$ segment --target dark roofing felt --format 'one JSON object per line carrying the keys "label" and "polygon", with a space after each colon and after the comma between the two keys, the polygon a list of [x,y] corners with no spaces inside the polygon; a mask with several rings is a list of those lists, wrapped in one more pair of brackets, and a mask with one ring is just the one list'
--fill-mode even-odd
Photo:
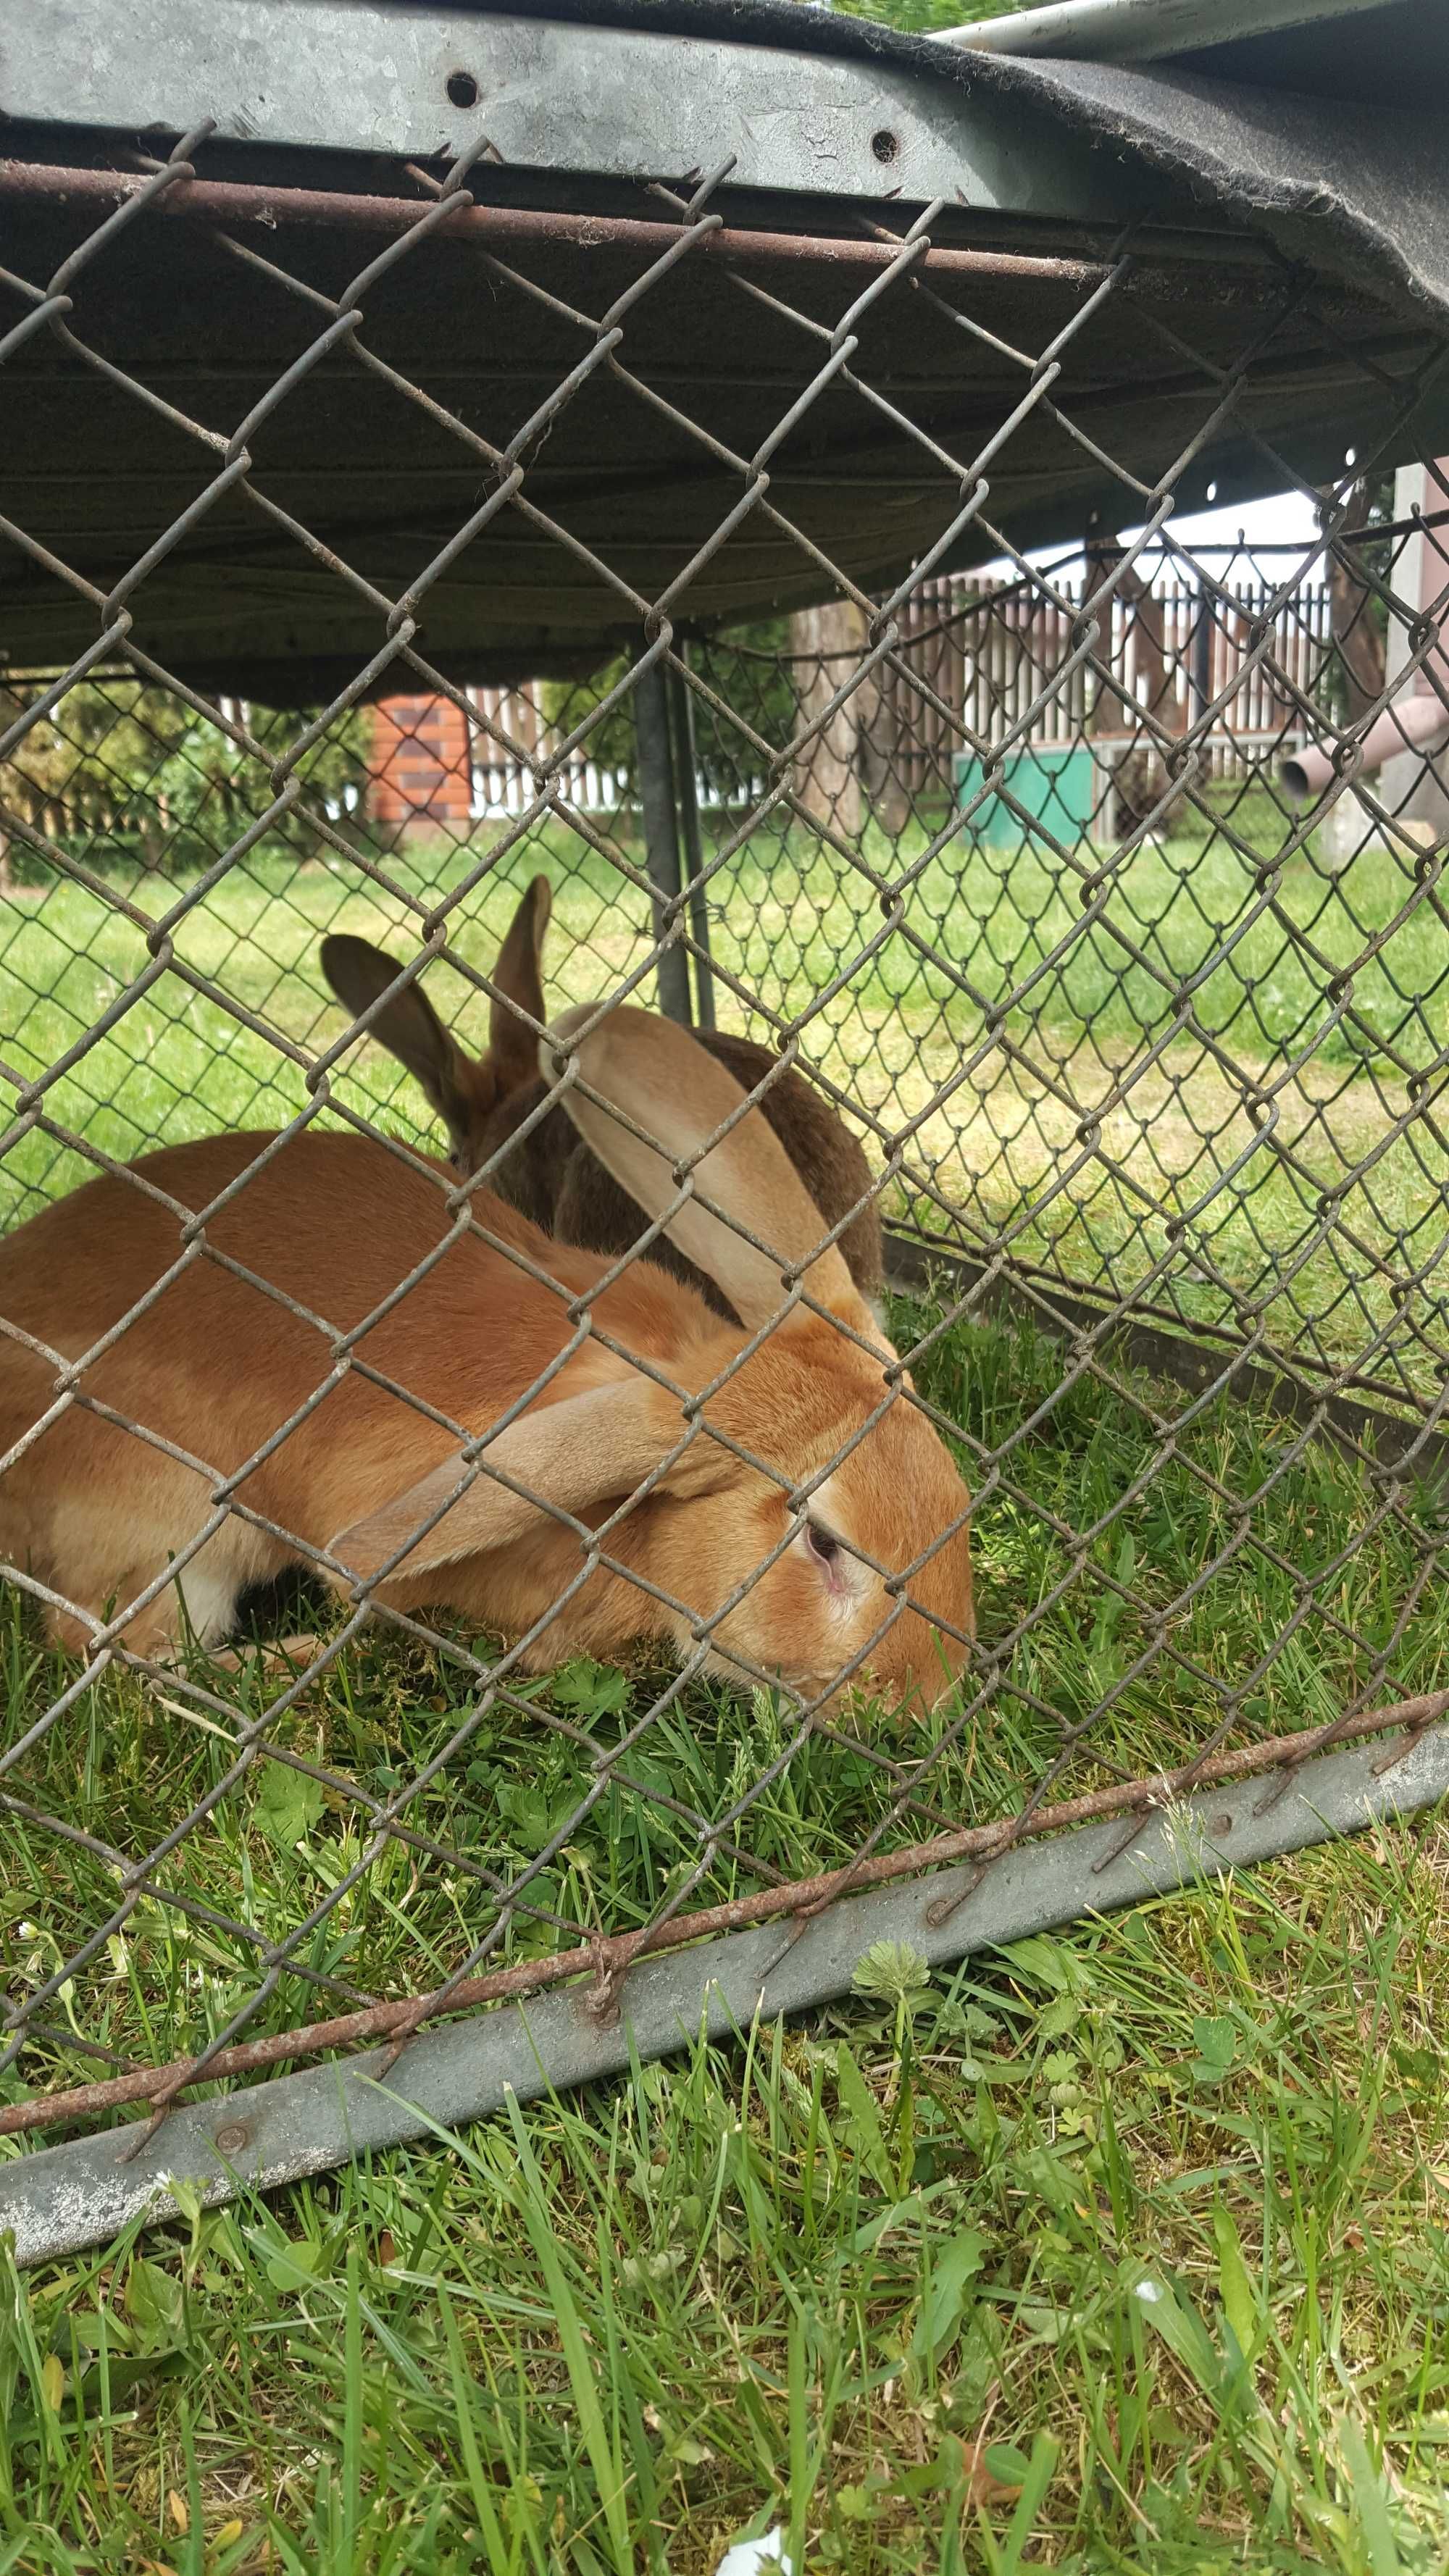
{"label": "dark roofing felt", "polygon": [[[1449,382],[1434,360],[1449,309],[1449,11],[1412,0],[1299,37],[1257,40],[1193,65],[1130,70],[974,56],[773,0],[560,3],[542,14],[685,30],[926,66],[941,85],[996,95],[1155,178],[1165,223],[1203,227],[1203,255],[1165,265],[1144,236],[1145,275],[1112,295],[1065,345],[1061,378],[988,465],[989,503],[948,560],[1060,540],[1143,516],[1117,466],[1152,486],[1207,429],[1181,493],[1199,502],[1210,476],[1224,499],[1334,474],[1348,445],[1393,456],[1449,439]],[[747,293],[724,265],[689,258],[632,308],[621,352],[632,377],[599,371],[527,456],[526,498],[647,599],[660,595],[739,499],[740,477],[640,395],[646,385],[740,456],[752,454],[821,361],[821,343]],[[867,588],[889,583],[938,538],[960,506],[960,478],[842,382],[816,401],[771,462],[771,507],[748,516],[693,582],[675,615],[700,621],[759,613],[819,596],[823,578],[793,529]],[[388,598],[396,598],[486,497],[489,475],[477,456],[342,348],[290,395],[254,440],[256,486]],[[237,492],[215,505],[135,593],[135,637],[163,662],[209,684],[294,703],[329,695],[379,649],[387,623],[374,604]],[[42,333],[7,368],[4,513],[105,592],[202,489],[208,470],[198,445]],[[72,327],[89,344],[193,418],[228,431],[317,331],[317,311],[221,247],[202,223],[152,217],[132,226],[78,282]],[[367,299],[367,345],[500,446],[582,355],[579,331],[482,266],[470,245],[441,239],[414,253]],[[518,511],[506,508],[428,593],[421,645],[453,677],[477,678],[588,664],[638,623],[590,563]],[[856,370],[964,469],[1027,388],[1024,369],[898,282],[863,322]],[[52,667],[96,636],[97,608],[23,553],[6,551],[0,640],[14,665]],[[1032,356],[1072,322],[1088,291],[1080,284],[1018,275],[952,280],[940,293],[993,338]],[[638,250],[557,242],[514,257],[533,283],[596,314],[641,271]],[[14,200],[4,205],[4,265],[43,282],[98,212]],[[246,237],[303,281],[335,295],[369,255],[358,235],[313,230]],[[232,144],[203,150],[198,171],[408,193],[399,172],[309,167]],[[837,271],[792,265],[764,281],[805,315],[833,325],[853,291]],[[124,166],[107,138],[11,132],[12,154]],[[729,218],[855,230],[853,209],[736,202]],[[942,223],[939,239],[1032,249],[1022,226],[961,214]],[[575,204],[657,214],[641,195],[579,181]],[[1040,247],[1103,252],[1100,236],[1057,226]],[[1220,371],[1243,367],[1234,408],[1213,427]],[[524,202],[539,191],[515,172],[489,185]]]}

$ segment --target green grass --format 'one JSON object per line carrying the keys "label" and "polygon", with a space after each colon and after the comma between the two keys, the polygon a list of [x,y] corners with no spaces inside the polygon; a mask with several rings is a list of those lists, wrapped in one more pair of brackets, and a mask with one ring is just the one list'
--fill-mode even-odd
{"label": "green grass", "polygon": [[[1378,1373],[1436,1384],[1433,1295],[1414,1275],[1438,1252],[1449,1169],[1432,1070],[1449,1038],[1449,948],[1437,903],[1416,890],[1405,856],[1377,846],[1335,882],[1306,853],[1287,859],[1267,898],[1258,867],[1283,847],[1287,827],[1262,790],[1223,789],[1216,826],[1126,856],[1113,868],[1104,916],[1083,927],[1082,875],[1038,844],[1005,851],[954,842],[929,861],[920,823],[893,844],[869,826],[861,850],[870,871],[904,885],[902,923],[885,940],[876,886],[801,834],[756,833],[711,882],[722,1025],[747,1024],[731,978],[782,1018],[808,1014],[805,1048],[888,1134],[912,1121],[909,1165],[893,1204],[974,1246],[1010,1229],[1014,1252],[1124,1292],[1172,1252],[1171,1295],[1187,1317],[1217,1321],[1248,1297],[1282,1339],[1340,1361],[1385,1334]],[[171,931],[178,968],[151,982],[46,1097],[53,1118],[119,1156],[222,1125],[264,1125],[294,1113],[306,1098],[303,1067],[280,1056],[267,1031],[308,1052],[333,1042],[344,1025],[316,970],[320,937],[339,927],[410,954],[422,909],[453,897],[447,933],[464,959],[489,969],[521,883],[542,867],[555,883],[550,1000],[597,999],[645,958],[649,919],[638,846],[622,841],[623,871],[556,820],[487,865],[495,823],[465,849],[439,839],[384,858],[396,897],[321,850],[308,861],[263,844],[205,896],[171,879],[132,875],[123,888],[140,922],[72,883],[32,890],[0,927],[0,1059],[34,1077],[73,1045],[151,963],[145,926],[187,905]],[[14,1142],[0,1167],[0,1223],[82,1176],[79,1156],[37,1130]],[[426,1134],[422,1100],[389,1059],[366,1047],[335,1076],[339,1097]],[[439,966],[427,984],[443,1013],[482,1043],[486,1007],[460,977]],[[1271,1115],[1260,1134],[1247,1103],[1253,1085],[1271,1087]],[[843,990],[819,1000],[846,963],[860,959]],[[1404,1134],[1412,1081],[1429,1078]]]}
{"label": "green grass", "polygon": [[1446,2177],[1444,1835],[1393,1834],[1011,1950],[924,1987],[897,1961],[903,2003],[857,2003],[480,2127],[442,2153],[399,2153],[268,2203],[254,2200],[0,2288],[0,2566],[50,2570],[469,2570],[706,2576],[733,2537],[783,2525],[797,2567],[896,2576],[917,2570],[1344,2571],[1344,2576],[1431,2576],[1449,2552]]}
{"label": "green grass", "polygon": [[[922,1981],[909,1959],[879,1962],[852,2004],[415,2151],[25,2277],[0,2293],[0,2570],[442,2570],[712,2573],[728,2540],[781,2523],[798,2572],[1297,2570],[1425,2576],[1448,2556],[1446,1838],[1435,1823],[1312,1854]],[[1022,1328],[946,1332],[919,1373],[955,1422],[975,1487],[982,1654],[1001,1663],[990,1703],[901,1734],[867,1705],[770,1779],[788,1722],[774,1703],[695,1688],[659,1709],[590,1817],[567,1829],[599,1759],[650,1711],[666,1677],[574,1667],[486,1713],[408,1813],[442,1860],[400,1843],[328,1909],[365,1843],[367,1805],[416,1775],[467,1719],[477,1638],[440,1653],[375,1639],[311,1680],[268,1739],[324,1777],[261,1756],[53,2005],[25,2075],[49,2086],[97,2072],[66,2034],[154,2063],[222,2029],[257,1986],[257,1944],[310,1928],[254,2032],[433,1982],[502,1921],[495,1964],[647,1921],[700,1856],[702,1827],[750,1801],[691,1904],[832,1866],[874,1830],[891,1842],[1183,1759],[1219,1726],[1230,1744],[1321,1722],[1361,1691],[1388,1698],[1445,1683],[1449,1620],[1431,1572],[1443,1506],[1411,1489],[1386,1512],[1353,1466],[1228,1400],[1163,1441],[1185,1399],[1125,1369],[1064,1384],[1060,1349]],[[223,1776],[231,1723],[268,1705],[258,1667],[230,1677],[196,1661],[185,1692],[111,1678],[80,1695],[6,1777],[11,1793],[136,1860]],[[258,1034],[168,977],[56,1086],[55,1114],[114,1151],[294,1110],[302,1080]],[[308,1047],[334,1034],[313,966],[329,927],[400,940],[404,915],[331,868],[262,854],[177,923],[177,951],[220,992]],[[1036,1224],[1072,1257],[1140,1266],[1171,1197],[1235,1148],[1191,1041],[1174,1041],[1115,1160],[1154,1202],[1149,1220],[1103,1164]],[[0,961],[1,1058],[38,1072],[146,962],[144,931],[69,885],[16,909]],[[896,939],[831,1011],[822,1056],[875,1108],[911,1113],[980,1029],[980,1008]],[[842,946],[881,918],[795,843],[737,861],[717,953],[783,1010],[802,1009]],[[1344,962],[1366,934],[1305,862],[1284,877],[1279,912],[1206,980],[1197,1010],[1244,1062],[1280,1060],[1323,978],[1301,941]],[[998,999],[1074,916],[1037,859],[976,855],[917,879],[918,927]],[[922,1133],[975,1219],[1003,1223],[1079,1148],[1043,1091],[998,1058],[969,1101]],[[535,864],[556,876],[560,998],[602,991],[642,952],[644,908],[555,834],[465,898],[459,944],[481,966]],[[12,1816],[0,1876],[0,1952],[12,1989],[33,1991],[117,1901],[112,1862]],[[1030,1043],[1083,1100],[1157,1021],[1152,976],[1123,986],[1102,932],[1078,940],[1029,1005]],[[1189,976],[1252,894],[1243,859],[1209,838],[1136,857],[1121,893],[1164,971]],[[1351,1342],[1383,1305],[1373,1251],[1442,1229],[1435,1148],[1394,1146],[1351,1206],[1361,1280],[1304,1272],[1322,1338]],[[1403,1074],[1335,1034],[1299,1081],[1304,1163],[1379,1137]],[[1299,1237],[1306,1184],[1280,1165],[1209,1218],[1215,1257],[1250,1282]],[[1436,923],[1421,907],[1355,988],[1365,1011],[1393,974],[1416,998],[1397,1050],[1412,1065],[1443,1039]],[[13,1745],[68,1679],[13,1596],[0,1603],[4,1742]],[[83,1168],[34,1130],[6,1156],[8,1222]],[[1382,855],[1353,877],[1360,919],[1383,928],[1403,885]],[[352,1091],[406,1125],[418,1107],[374,1055]],[[428,902],[466,866],[414,854],[395,873]],[[185,889],[139,877],[124,891],[154,919]],[[916,1804],[891,1815],[901,1768],[933,1755]]]}
{"label": "green grass", "polygon": [[[889,1850],[945,1824],[1009,1816],[1030,1789],[1060,1795],[1185,1761],[1217,1727],[1231,1746],[1327,1721],[1347,1704],[1434,1689],[1449,1681],[1449,1607],[1425,1571],[1443,1527],[1443,1502],[1427,1489],[1384,1513],[1359,1470],[1322,1443],[1289,1462],[1282,1433],[1230,1398],[1207,1410],[1165,1453],[1155,1426],[1164,1390],[1124,1372],[1115,1392],[1090,1374],[1063,1388],[1060,1348],[1026,1329],[979,1327],[943,1335],[920,1368],[922,1386],[963,1429],[960,1456],[978,1497],[974,1533],[982,1674],[1000,1661],[997,1684],[904,1729],[865,1703],[842,1730],[810,1736],[777,1771],[791,1722],[774,1700],[695,1683],[681,1695],[647,1663],[624,1675],[576,1664],[474,1712],[489,1643],[461,1633],[447,1655],[381,1636],[314,1676],[265,1740],[310,1771],[261,1756],[160,1872],[190,1916],[147,1896],[69,1991],[71,2027],[129,2056],[178,2055],[226,2025],[255,1989],[257,1930],[276,1940],[306,1924],[367,1848],[373,1807],[462,1740],[404,1812],[410,1829],[454,1858],[443,1866],[396,1841],[302,1940],[297,1966],[372,1994],[406,1994],[440,1978],[505,1917],[498,1963],[644,1923],[698,1866],[705,1832],[746,1804],[687,1902],[701,1906],[842,1864],[870,1833]],[[115,1905],[114,1844],[138,1859],[219,1789],[234,1755],[217,1707],[257,1718],[280,1688],[253,1663],[239,1680],[195,1658],[193,1696],[110,1675],[83,1691],[6,1776],[11,1792],[97,1838],[94,1852],[15,1827],[0,1912],[31,1984],[57,1970]],[[13,1593],[0,1632],[5,1741],[18,1742],[71,1680]],[[330,2007],[300,1975],[284,1979],[260,2027],[283,2029]],[[29,2066],[71,2083],[94,2071],[65,2048],[65,2023]],[[608,1792],[584,1814],[602,1762],[612,1762]],[[1080,1738],[1068,1777],[1058,1781],[1065,1740]],[[902,1310],[906,1338],[930,1318]],[[519,1889],[511,1910],[489,1888]]]}
{"label": "green grass", "polygon": [[[1445,1832],[1382,1835],[984,1960],[933,1984],[907,1958],[876,1962],[856,2003],[474,2131],[444,2153],[417,2150],[17,2282],[0,2332],[11,2564],[50,2568],[656,2570],[707,2576],[729,2538],[784,2521],[802,2570],[1257,2569],[1431,2570],[1449,2547],[1446,2366]],[[977,1532],[983,1647],[1007,1651],[1005,1686],[941,1758],[922,1794],[954,1821],[1009,1813],[1100,1696],[1110,1700],[1066,1789],[1185,1756],[1253,1676],[1228,1740],[1318,1722],[1382,1672],[1388,1693],[1444,1681],[1449,1622],[1421,1574],[1431,1499],[1375,1527],[1361,1478],[1323,1449],[1294,1464],[1242,1406],[1217,1408],[1135,1493],[1154,1454],[1150,1381],[1076,1385],[1024,1441],[1014,1437],[1061,1376],[1054,1350],[1028,1333],[984,1330],[939,1342],[928,1380],[974,1447],[1011,1441],[1010,1490],[988,1493]],[[264,1762],[160,1873],[214,1919],[147,1899],[51,2016],[129,2056],[163,2058],[221,2027],[257,1982],[249,1924],[275,1940],[310,1916],[360,1851],[353,1787],[384,1793],[446,1742],[467,1702],[466,1664],[379,1643],[313,1683],[275,1739],[328,1772],[329,1788]],[[589,1782],[591,1756],[646,1713],[659,1679],[574,1667],[478,1728],[433,1785],[417,1822],[461,1863],[420,1862],[398,1846],[309,1938],[304,1963],[371,1993],[408,1993],[448,1970],[497,1918],[478,1868],[522,1880]],[[14,1792],[138,1856],[218,1777],[226,1745],[183,1701],[114,1681],[85,1694],[11,1776]],[[547,1948],[576,1929],[642,1923],[699,1850],[696,1825],[617,1789],[525,1889],[500,1959]],[[890,1804],[874,1754],[922,1754],[861,1709],[862,1753],[811,1743],[751,1809],[736,1842],[696,1901],[840,1860]],[[630,1778],[709,1820],[737,1801],[780,1751],[780,1713],[699,1690],[654,1720],[627,1758]],[[12,1979],[39,1983],[115,1897],[114,1875],[38,1829],[10,1826],[3,1910]],[[59,1679],[16,1606],[6,1632],[9,1726],[18,1735]],[[33,2077],[72,2082],[96,2070],[56,2038],[33,2053]],[[333,2008],[294,1978],[254,2029]],[[1099,1534],[1060,1600],[1072,1555],[1047,1518]]]}

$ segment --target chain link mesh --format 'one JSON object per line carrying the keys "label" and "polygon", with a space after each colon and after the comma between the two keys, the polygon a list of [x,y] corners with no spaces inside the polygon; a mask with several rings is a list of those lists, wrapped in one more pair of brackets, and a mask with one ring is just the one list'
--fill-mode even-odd
{"label": "chain link mesh", "polygon": [[[479,1060],[493,1019],[538,1039],[499,953],[526,889],[547,877],[546,1009],[665,998],[801,1068],[864,1146],[887,1229],[897,1350],[878,1397],[935,1425],[970,1482],[980,1629],[958,1682],[930,1715],[892,1713],[848,1656],[855,1696],[787,1688],[766,1661],[722,1686],[709,1662],[723,1610],[675,1600],[682,1653],[556,1661],[474,1619],[384,1607],[372,1581],[308,1593],[306,1650],[141,1651],[127,1631],[185,1563],[89,1605],[18,1550],[9,1564],[1,1799],[11,1845],[2,2130],[17,2134],[369,2037],[404,2039],[428,2016],[588,1971],[609,2001],[641,1949],[820,1904],[842,1890],[1168,1794],[1441,1708],[1439,1421],[1445,1398],[1445,672],[1449,489],[1414,424],[1445,363],[1438,340],[1367,308],[1352,336],[1338,294],[1266,256],[1209,296],[1132,238],[1095,263],[936,256],[933,206],[857,271],[750,253],[722,171],[648,193],[647,218],[618,228],[630,280],[592,308],[587,254],[468,245],[508,324],[510,433],[481,432],[435,374],[394,363],[390,296],[434,294],[439,233],[471,205],[486,150],[412,191],[377,249],[318,198],[319,258],[195,201],[204,131],[72,213],[75,242],[51,274],[3,275],[7,360],[48,350],[67,400],[140,410],[194,492],[130,560],[56,548],[54,524],[0,522],[30,635],[58,601],[78,640],[63,663],[12,641],[3,677],[0,1222],[6,1227],[166,1143],[250,1131],[367,1133],[409,1178],[450,1139],[378,1020],[331,989],[322,941],[368,941]],[[154,652],[150,608],[190,545],[245,574],[247,528],[335,598],[348,675],[315,704],[197,683],[211,646]],[[219,294],[235,271],[272,300],[275,373],[241,405],[212,382],[204,419],[173,401],[163,344],[107,330],[117,270],[144,284],[171,198],[205,236]],[[607,602],[607,646],[466,683],[429,647],[429,598],[465,558],[506,586],[516,538],[554,562],[560,591]],[[663,589],[638,589],[639,499],[541,484],[551,437],[607,403],[668,478],[722,470],[735,497],[695,530]],[[360,387],[389,400],[400,487],[445,454],[473,491],[456,520],[401,501],[381,556],[311,527],[312,500],[347,463],[346,402]],[[728,383],[657,363],[705,261],[769,348],[774,422],[739,451]],[[1259,489],[1307,488],[1320,533],[1299,546],[1188,546],[1171,519],[1202,458],[1235,444]],[[1254,396],[1328,350],[1353,453],[1325,486],[1301,486],[1262,430]],[[405,1309],[455,1243],[505,1244],[525,1292],[553,1274],[497,1220],[504,1143],[442,1175],[441,1243],[396,1284]],[[1071,457],[1115,495],[1055,555],[1025,554],[993,513],[994,477],[1062,474]],[[871,528],[867,582],[831,551],[878,506],[839,437],[848,417],[913,481],[927,543]],[[105,1414],[82,1337],[0,1459],[0,1501],[67,1413]],[[323,1353],[315,1393],[265,1426],[269,1457],[367,1357],[362,1339],[250,1274]],[[1126,459],[1095,437],[1103,375],[1144,348],[1171,371]],[[555,1294],[556,1350],[506,1419],[586,1348],[617,1352],[599,1265]],[[199,1467],[209,1494],[185,1557],[238,1523],[277,1538],[225,1465],[131,1421],[158,1458]],[[241,1165],[204,1220],[168,1201],[168,1262],[115,1328],[138,1332],[247,1186]],[[980,430],[959,438],[880,336],[903,303]],[[609,1565],[661,1605],[622,1539],[634,1486],[598,1525],[574,1519],[579,1584]],[[1057,269],[1062,308],[1033,346],[1004,337],[1011,288]],[[489,1433],[371,1370],[487,1477]],[[674,772],[666,826],[638,748],[652,703]],[[925,1525],[881,1612],[898,1619],[946,1536]],[[335,1574],[324,1549],[283,1532],[298,1569]],[[811,1496],[775,1472],[796,1542]],[[812,1294],[799,1265],[782,1276],[781,1321]],[[783,609],[750,564],[792,562]],[[546,1122],[577,1077],[565,1064],[536,1102]],[[0,1297],[6,1351],[38,1347]],[[685,1199],[718,1127],[676,1166]],[[622,1280],[660,1243],[642,1224]]]}

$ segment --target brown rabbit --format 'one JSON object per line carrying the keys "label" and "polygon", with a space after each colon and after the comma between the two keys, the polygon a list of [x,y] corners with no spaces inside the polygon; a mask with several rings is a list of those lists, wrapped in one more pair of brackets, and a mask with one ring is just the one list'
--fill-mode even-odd
{"label": "brown rabbit", "polygon": [[[500,950],[494,973],[488,1051],[479,1060],[467,1056],[414,983],[385,1000],[403,971],[391,957],[355,936],[333,936],[322,942],[321,965],[332,990],[356,1018],[371,1011],[370,1033],[415,1077],[448,1131],[454,1168],[466,1177],[484,1168],[490,1188],[560,1242],[618,1258],[645,1230],[641,1213],[580,1139],[562,1108],[546,1109],[525,1135],[518,1131],[541,1110],[549,1089],[538,1073],[537,1040],[545,1018],[541,957],[553,900],[548,879],[540,875],[526,889]],[[779,1072],[758,1103],[830,1229],[840,1224],[839,1247],[856,1286],[869,1302],[878,1299],[884,1277],[881,1228],[869,1167],[859,1143],[824,1099],[793,1068]],[[700,1032],[696,1042],[750,1092],[780,1063],[766,1048],[736,1036]],[[727,1311],[716,1282],[702,1275],[671,1244],[660,1240],[651,1255],[706,1296],[718,1313]]]}
{"label": "brown rabbit", "polygon": [[442,1606],[525,1645],[527,1670],[653,1638],[726,1678],[777,1676],[811,1699],[833,1694],[859,1669],[893,1700],[938,1699],[966,1659],[972,1623],[967,1493],[868,1312],[778,1141],[728,1072],[667,1019],[626,1010],[566,1015],[541,1060],[568,1064],[564,1110],[616,1179],[725,1295],[741,1322],[725,1324],[684,1284],[643,1258],[607,1286],[608,1262],[556,1244],[480,1186],[460,1228],[445,1170],[359,1134],[222,1135],[162,1150],[51,1205],[0,1244],[0,1562],[45,1587],[53,1636],[84,1653],[119,1637],[137,1653],[167,1653],[188,1624],[204,1645],[227,1635],[243,1589],[302,1563],[342,1593],[406,1611]]}

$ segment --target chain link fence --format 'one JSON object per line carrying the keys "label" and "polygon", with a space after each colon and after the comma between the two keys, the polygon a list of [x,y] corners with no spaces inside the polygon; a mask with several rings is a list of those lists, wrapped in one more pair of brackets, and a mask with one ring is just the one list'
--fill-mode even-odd
{"label": "chain link fence", "polygon": [[[1144,1815],[1205,1785],[1300,1762],[1443,1709],[1445,842],[1449,484],[1432,451],[1440,336],[1241,237],[1223,267],[1136,231],[1088,257],[1001,248],[941,206],[840,243],[743,220],[726,170],[643,192],[632,215],[491,205],[486,150],[386,197],[211,178],[204,130],[130,170],[8,164],[7,359],[34,417],[8,550],[0,785],[0,1532],[4,1593],[5,2027],[0,2132],[20,2147],[143,2105],[136,2155],[184,2094],[577,1980],[602,2024],[647,1953],[779,1921],[953,1861],[987,1874],[1064,1824]],[[1215,458],[1317,514],[1303,542],[1190,544],[1172,532]],[[456,398],[449,346],[487,324],[497,357],[486,407]],[[1025,548],[999,493],[1029,494],[1077,534]],[[1325,413],[1316,479],[1284,452],[1305,383]],[[169,298],[203,351],[180,364]]]}

